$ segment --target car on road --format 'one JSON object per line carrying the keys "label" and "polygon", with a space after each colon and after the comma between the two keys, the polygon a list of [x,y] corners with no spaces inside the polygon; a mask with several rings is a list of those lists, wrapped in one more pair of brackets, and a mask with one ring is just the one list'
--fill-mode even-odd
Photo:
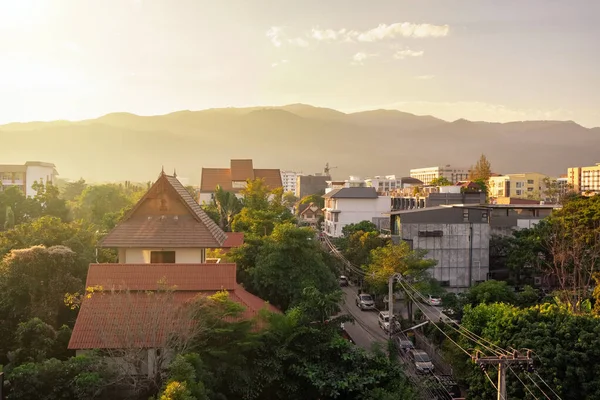
{"label": "car on road", "polygon": [[339,277],[339,283],[340,287],[345,287],[349,285],[349,281],[347,277],[343,275]]}
{"label": "car on road", "polygon": [[428,295],[426,302],[430,305],[433,306],[441,306],[442,304],[442,299],[438,296]]}
{"label": "car on road", "polygon": [[429,356],[425,351],[417,349],[409,350],[409,358],[415,367],[417,373],[421,373],[426,374],[434,372],[434,366]]}
{"label": "car on road", "polygon": [[358,308],[363,311],[366,310],[370,310],[375,309],[375,304],[372,296],[368,294],[363,293],[356,295],[355,303]]}
{"label": "car on road", "polygon": [[[389,332],[390,328],[390,321],[389,312],[387,311],[381,311],[378,316],[378,326],[386,332]],[[394,326],[393,331],[395,332],[399,330],[400,330],[400,325],[399,321],[395,320],[394,321]]]}
{"label": "car on road", "polygon": [[394,338],[394,339],[398,350],[401,355],[407,355],[409,351],[414,349],[415,348],[413,344],[408,338],[403,335],[399,335]]}

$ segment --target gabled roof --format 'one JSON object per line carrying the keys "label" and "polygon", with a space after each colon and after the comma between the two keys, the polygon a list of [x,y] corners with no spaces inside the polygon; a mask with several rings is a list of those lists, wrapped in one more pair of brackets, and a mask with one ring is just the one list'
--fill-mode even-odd
{"label": "gabled roof", "polygon": [[267,187],[274,189],[283,186],[282,182],[280,169],[253,169],[253,160],[230,160],[230,168],[202,168],[200,193],[213,193],[218,184],[224,191],[239,192],[242,188],[233,188],[232,181],[241,181],[252,180],[260,178],[264,180]]}
{"label": "gabled roof", "polygon": [[200,206],[175,176],[169,176],[162,172],[157,181],[123,219],[101,242],[101,247],[170,247],[217,248],[221,246],[227,237],[224,231],[202,210]]}
{"label": "gabled roof", "polygon": [[248,179],[252,180],[255,178],[254,175],[253,161],[250,159],[246,159],[242,160],[230,160],[231,180],[234,181],[245,181]]}
{"label": "gabled roof", "polygon": [[[135,348],[159,348],[166,345],[172,334],[188,334],[190,326],[187,306],[199,296],[210,296],[221,290],[228,290],[229,299],[241,305],[245,308],[241,318],[250,319],[256,316],[263,307],[272,312],[280,312],[276,308],[248,292],[236,283],[236,264],[92,264],[89,269],[86,287],[97,287],[92,294],[83,299],[68,347],[70,349]],[[170,288],[171,291],[155,292],[160,288]]]}
{"label": "gabled roof", "polygon": [[361,198],[365,199],[376,198],[379,196],[378,195],[375,188],[371,187],[357,187],[353,188],[343,188],[335,189],[322,196],[325,198]]}
{"label": "gabled roof", "polygon": [[224,248],[231,248],[240,247],[244,242],[244,233],[242,232],[227,232],[227,238],[221,247]]}

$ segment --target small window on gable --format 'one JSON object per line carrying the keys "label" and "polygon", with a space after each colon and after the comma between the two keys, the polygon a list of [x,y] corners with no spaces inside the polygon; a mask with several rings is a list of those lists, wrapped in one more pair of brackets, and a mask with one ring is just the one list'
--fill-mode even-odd
{"label": "small window on gable", "polygon": [[150,262],[153,263],[175,263],[175,251],[151,251],[151,258]]}

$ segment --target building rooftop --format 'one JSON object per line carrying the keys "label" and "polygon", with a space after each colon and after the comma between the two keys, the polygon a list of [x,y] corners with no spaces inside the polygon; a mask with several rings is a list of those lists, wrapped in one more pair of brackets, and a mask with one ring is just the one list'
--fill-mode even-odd
{"label": "building rooftop", "polygon": [[202,168],[200,193],[213,193],[218,185],[226,191],[238,192],[243,188],[233,187],[233,182],[245,182],[246,180],[263,179],[267,187],[274,189],[283,186],[281,176],[281,171],[278,169],[254,169],[252,159],[238,159],[230,161],[230,168]]}
{"label": "building rooftop", "polygon": [[256,317],[262,308],[274,312],[279,312],[276,308],[248,292],[236,283],[236,264],[92,264],[89,268],[86,287],[92,287],[96,289],[92,294],[83,299],[68,347],[70,349],[135,348],[159,348],[165,346],[171,335],[179,333],[184,334],[189,330],[189,314],[185,313],[187,306],[199,296],[210,296],[221,290],[228,290],[229,299],[245,307],[242,318],[249,319]]}
{"label": "building rooftop", "polygon": [[325,198],[373,198],[379,198],[375,188],[371,187],[351,187],[349,188],[341,188],[332,190],[324,195],[322,196]]}
{"label": "building rooftop", "polygon": [[227,239],[226,234],[202,209],[176,177],[167,175],[163,171],[158,179],[128,214],[123,219],[99,244],[103,247],[117,248],[121,247],[172,248],[220,248]]}

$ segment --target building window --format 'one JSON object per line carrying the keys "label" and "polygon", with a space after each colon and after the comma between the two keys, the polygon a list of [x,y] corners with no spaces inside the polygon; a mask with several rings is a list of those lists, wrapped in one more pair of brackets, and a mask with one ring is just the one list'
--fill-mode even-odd
{"label": "building window", "polygon": [[247,182],[245,181],[232,181],[232,188],[237,189],[242,189],[247,187]]}
{"label": "building window", "polygon": [[151,251],[151,258],[150,262],[153,263],[160,263],[158,264],[167,263],[175,263],[175,251]]}
{"label": "building window", "polygon": [[527,184],[531,185],[534,184],[534,180],[529,180],[528,179]]}
{"label": "building window", "polygon": [[8,181],[12,181],[13,177],[12,178],[12,173],[3,173],[2,176],[2,180]]}
{"label": "building window", "polygon": [[533,192],[534,188],[530,187],[528,187],[527,190],[529,192]]}
{"label": "building window", "polygon": [[516,190],[516,194],[517,196],[522,195],[522,190]]}
{"label": "building window", "polygon": [[516,188],[522,188],[523,186],[523,182],[516,182]]}

